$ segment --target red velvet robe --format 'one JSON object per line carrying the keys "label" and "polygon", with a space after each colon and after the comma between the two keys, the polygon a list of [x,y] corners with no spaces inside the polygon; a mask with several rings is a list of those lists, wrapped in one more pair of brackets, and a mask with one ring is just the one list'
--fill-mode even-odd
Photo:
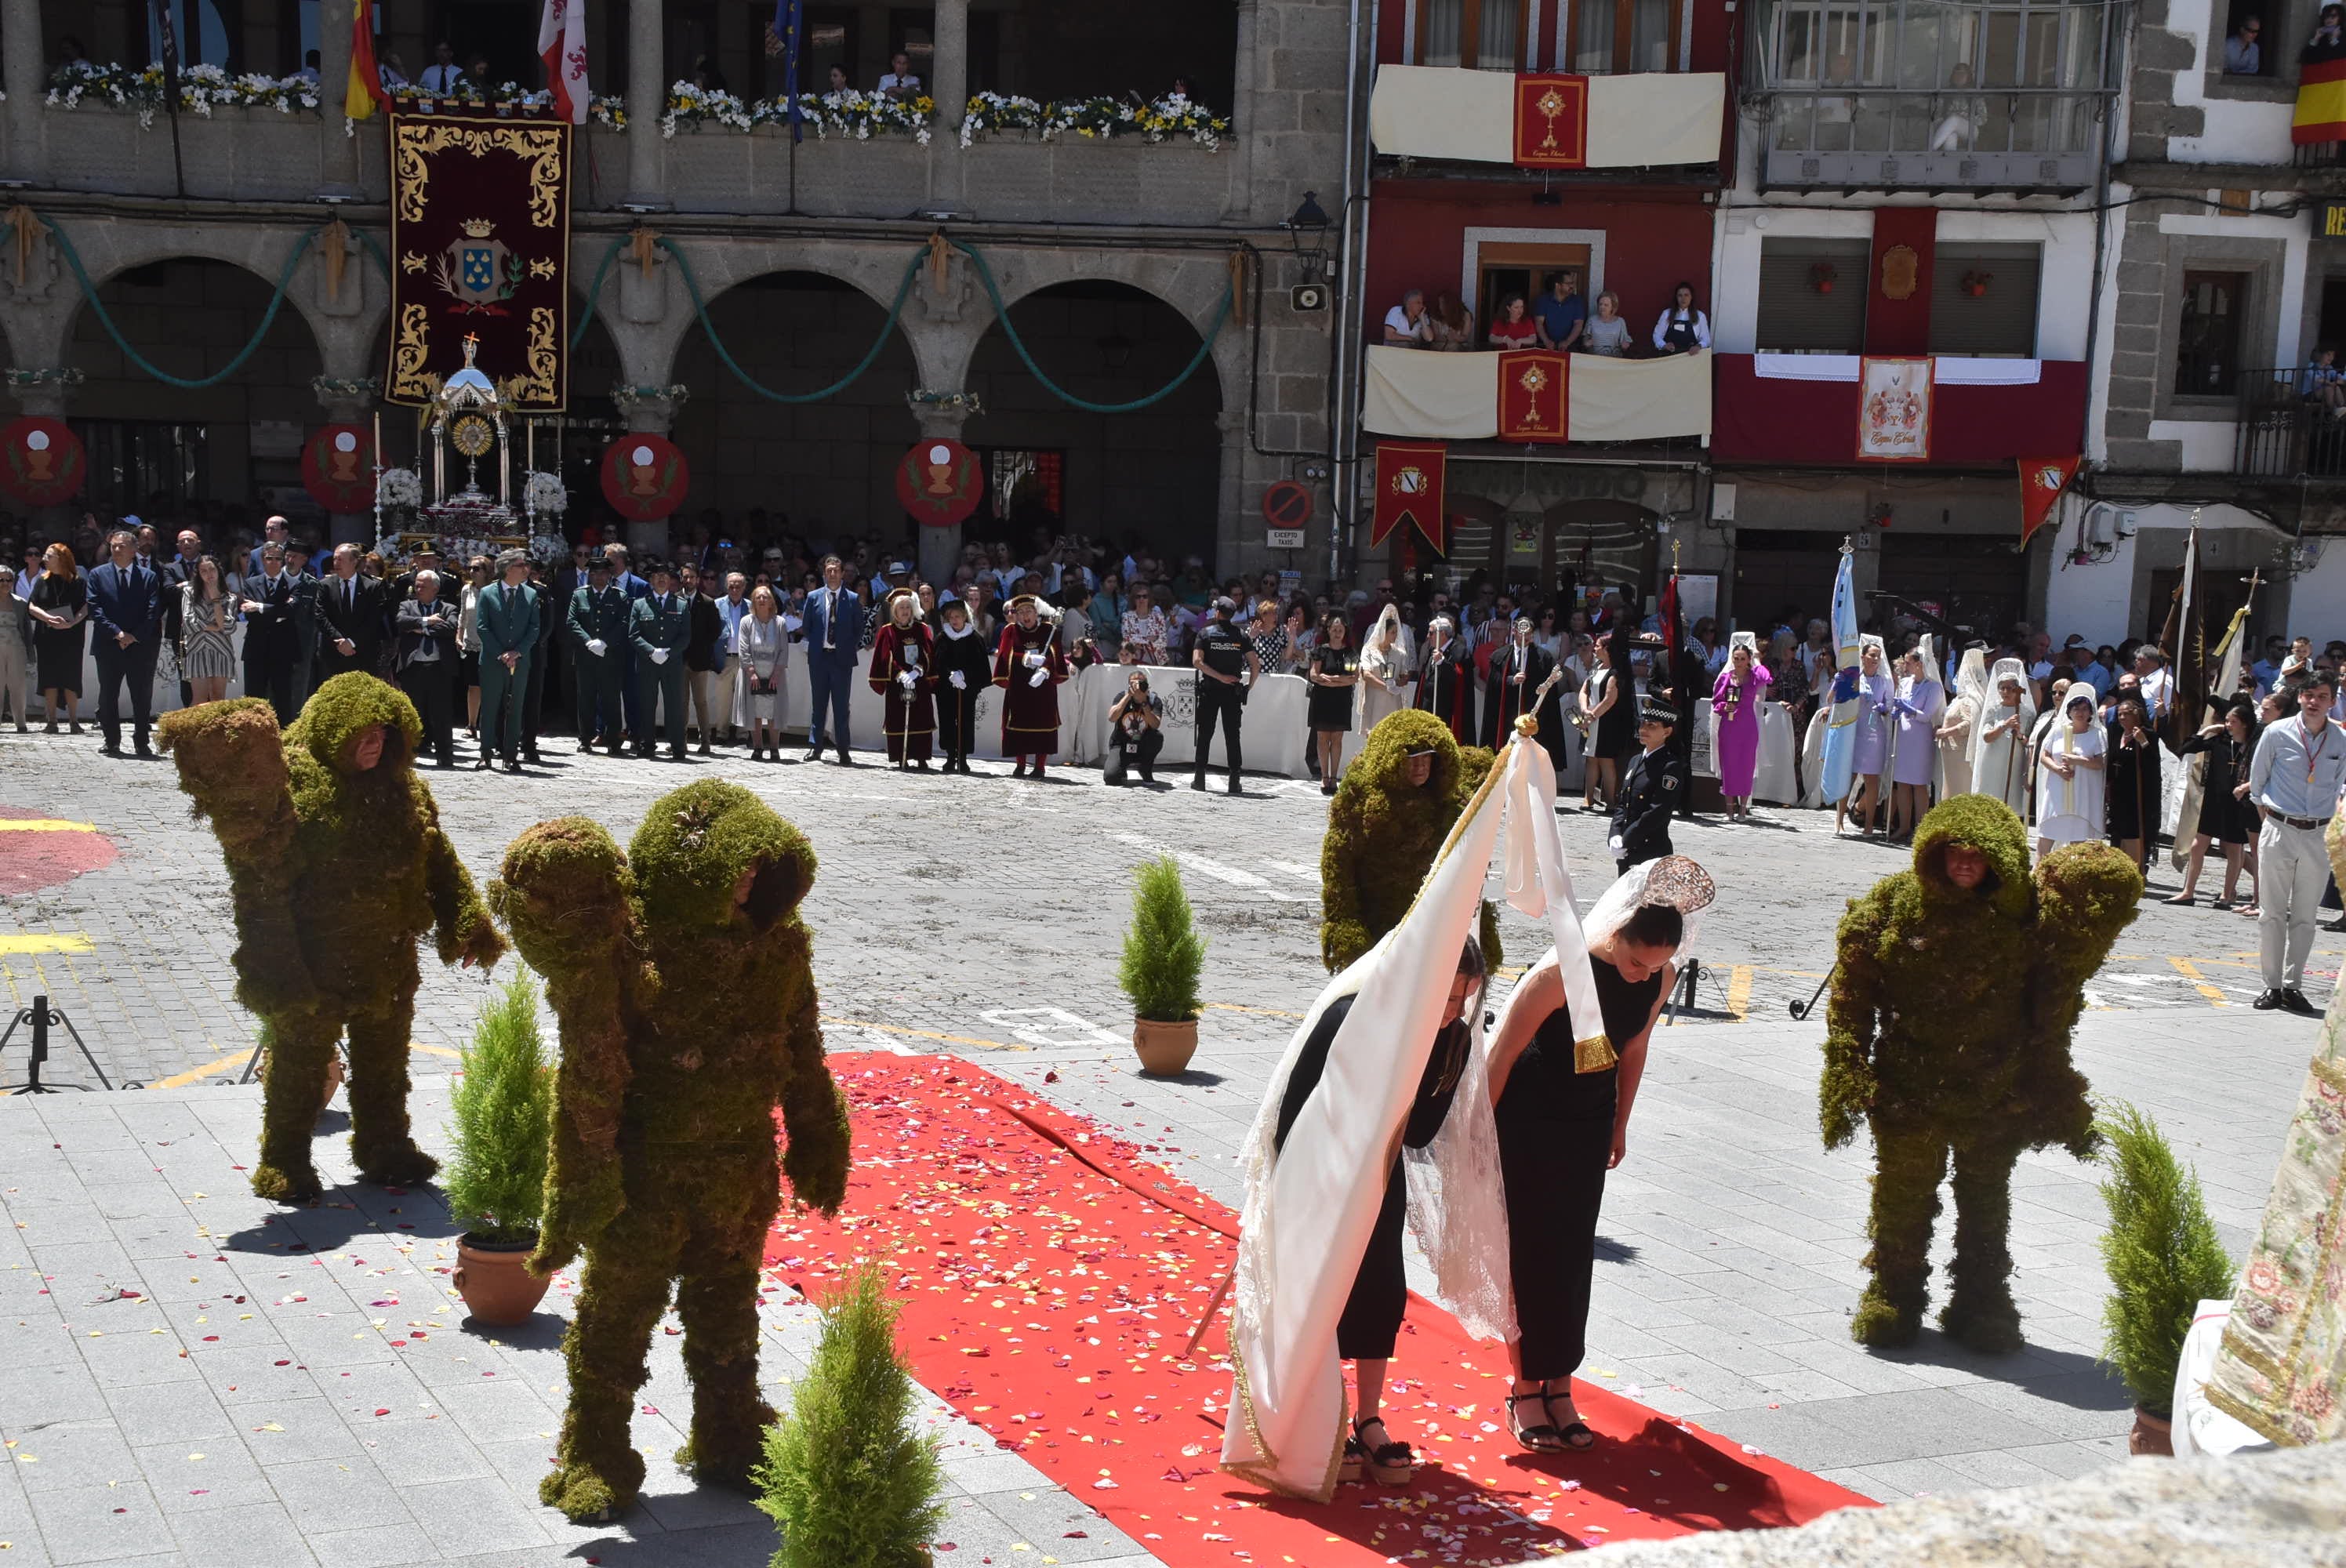
{"label": "red velvet robe", "polygon": [[[910,628],[901,628],[892,621],[883,625],[875,636],[869,678],[873,690],[885,696],[883,730],[890,762],[928,761],[935,722],[933,692],[935,677],[933,641],[930,628],[917,622]],[[909,693],[898,677],[908,671],[918,677]]]}
{"label": "red velvet robe", "polygon": [[[1033,628],[1021,628],[1015,621],[1005,626],[996,646],[993,684],[1004,689],[1002,754],[1006,758],[1050,759],[1057,752],[1059,716],[1056,692],[1058,684],[1067,679],[1068,668],[1053,624],[1039,620]],[[1042,652],[1048,678],[1039,685],[1029,684],[1034,671],[1027,667],[1024,656],[1029,652]]]}

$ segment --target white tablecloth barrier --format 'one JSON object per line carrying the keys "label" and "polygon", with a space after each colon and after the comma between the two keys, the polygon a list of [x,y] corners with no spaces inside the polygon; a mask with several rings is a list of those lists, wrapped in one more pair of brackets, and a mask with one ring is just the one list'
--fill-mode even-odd
{"label": "white tablecloth barrier", "polygon": [[[1793,805],[1796,791],[1793,751],[1795,741],[1790,710],[1784,703],[1768,700],[1761,710],[1761,728],[1751,797],[1755,801],[1780,805]],[[1719,717],[1707,701],[1702,704],[1708,718],[1710,758],[1717,759]]]}

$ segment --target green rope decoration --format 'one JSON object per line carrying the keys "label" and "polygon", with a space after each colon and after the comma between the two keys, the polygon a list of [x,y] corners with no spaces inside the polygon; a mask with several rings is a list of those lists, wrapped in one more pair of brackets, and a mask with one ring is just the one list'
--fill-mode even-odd
{"label": "green rope decoration", "polygon": [[734,359],[713,327],[695,275],[682,249],[664,236],[656,244],[676,259],[702,329],[723,365],[746,387],[768,400],[787,404],[805,404],[827,400],[850,387],[872,367],[895,329],[919,267],[928,255],[925,246],[908,259],[884,325],[862,360],[840,379],[828,386],[808,393],[793,394],[774,391],[755,381]]}
{"label": "green rope decoration", "polygon": [[568,347],[573,352],[577,350],[595,318],[600,291],[612,266],[625,246],[625,237],[614,238],[596,270],[586,299],[586,305],[570,338]]}
{"label": "green rope decoration", "polygon": [[1015,329],[987,262],[974,246],[955,240],[954,247],[971,258],[1007,339],[1028,372],[1054,396],[1082,412],[1103,414],[1138,412],[1164,400],[1184,384],[1205,361],[1234,304],[1234,292],[1227,287],[1209,327],[1202,333],[1199,349],[1184,369],[1162,388],[1143,397],[1119,403],[1099,403],[1080,398],[1060,387],[1039,366]]}
{"label": "green rope decoration", "polygon": [[314,225],[300,237],[281,270],[267,309],[252,338],[222,369],[207,377],[190,379],[175,376],[153,364],[128,343],[99,299],[97,290],[65,230],[56,222],[44,217],[40,220],[55,239],[86,300],[115,345],[137,370],[176,389],[193,391],[209,389],[234,375],[260,346],[281,308],[297,266],[321,230]]}

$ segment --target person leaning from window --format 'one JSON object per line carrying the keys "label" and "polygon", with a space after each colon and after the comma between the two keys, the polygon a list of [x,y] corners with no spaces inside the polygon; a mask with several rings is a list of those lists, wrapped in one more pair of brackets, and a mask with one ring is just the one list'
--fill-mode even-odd
{"label": "person leaning from window", "polygon": [[1681,281],[1673,291],[1673,304],[1658,318],[1652,335],[1653,347],[1666,354],[1699,352],[1711,345],[1711,332],[1706,314],[1697,306],[1694,288],[1689,281]]}
{"label": "person leaning from window", "polygon": [[1153,694],[1146,669],[1128,667],[1127,689],[1109,709],[1111,754],[1103,770],[1103,783],[1120,787],[1128,781],[1128,769],[1137,767],[1143,783],[1153,784],[1153,766],[1165,740],[1161,732],[1163,701]]}
{"label": "person leaning from window", "polygon": [[2321,406],[2331,418],[2346,417],[2346,372],[2336,364],[2336,347],[2327,342],[2318,345],[2300,377],[2299,392],[2302,401]]}
{"label": "person leaning from window", "polygon": [[2261,75],[2261,56],[2259,39],[2261,29],[2260,17],[2249,15],[2242,18],[2237,31],[2228,37],[2224,45],[2223,68],[2226,75]]}
{"label": "person leaning from window", "polygon": [[1596,316],[1589,319],[1576,346],[1584,351],[1613,357],[1627,357],[1631,349],[1633,335],[1628,323],[1620,315],[1620,299],[1615,291],[1606,290],[1597,297]]}
{"label": "person leaning from window", "polygon": [[1587,324],[1587,303],[1580,295],[1577,271],[1568,268],[1551,274],[1548,289],[1532,311],[1542,347],[1567,351],[1580,344]]}
{"label": "person leaning from window", "polygon": [[1432,320],[1426,310],[1423,291],[1418,289],[1410,289],[1404,292],[1400,304],[1389,310],[1384,320],[1383,342],[1388,346],[1421,348],[1433,346],[1434,340]]}
{"label": "person leaning from window", "polygon": [[1946,91],[1936,99],[1936,111],[1940,117],[1933,128],[1930,151],[1960,151],[1974,143],[1988,111],[1985,98],[1976,93],[1974,74],[1970,64],[1959,62],[1950,71]]}

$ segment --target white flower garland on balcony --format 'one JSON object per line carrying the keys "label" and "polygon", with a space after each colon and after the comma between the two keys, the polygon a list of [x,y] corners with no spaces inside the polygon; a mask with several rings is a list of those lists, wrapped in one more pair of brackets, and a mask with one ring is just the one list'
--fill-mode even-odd
{"label": "white flower garland on balcony", "polygon": [[1103,96],[1044,103],[1029,97],[989,92],[977,93],[967,101],[959,143],[968,148],[977,137],[1013,130],[1035,130],[1046,142],[1073,134],[1087,140],[1135,137],[1153,145],[1184,136],[1209,151],[1218,151],[1230,124],[1179,93],[1145,102]]}
{"label": "white flower garland on balcony", "polygon": [[[179,74],[179,109],[209,118],[215,107],[271,108],[289,115],[298,110],[316,112],[320,106],[318,84],[298,76],[279,78],[254,72],[232,76],[217,65],[199,64],[184,67]],[[166,107],[162,68],[158,64],[135,69],[120,65],[76,61],[62,66],[52,76],[46,100],[48,105],[73,110],[93,97],[111,107],[136,109],[142,128],[151,127],[156,115]]]}
{"label": "white flower garland on balcony", "polygon": [[[833,93],[799,95],[801,123],[822,140],[835,137],[861,141],[885,135],[909,135],[920,147],[930,145],[934,102],[925,95],[905,99],[850,89]],[[745,100],[729,92],[701,87],[681,79],[671,86],[661,122],[663,137],[673,137],[680,127],[696,131],[710,125],[748,132],[762,126],[787,126],[790,117],[787,98]],[[597,100],[591,109],[598,122],[618,127],[626,123],[623,99]]]}

